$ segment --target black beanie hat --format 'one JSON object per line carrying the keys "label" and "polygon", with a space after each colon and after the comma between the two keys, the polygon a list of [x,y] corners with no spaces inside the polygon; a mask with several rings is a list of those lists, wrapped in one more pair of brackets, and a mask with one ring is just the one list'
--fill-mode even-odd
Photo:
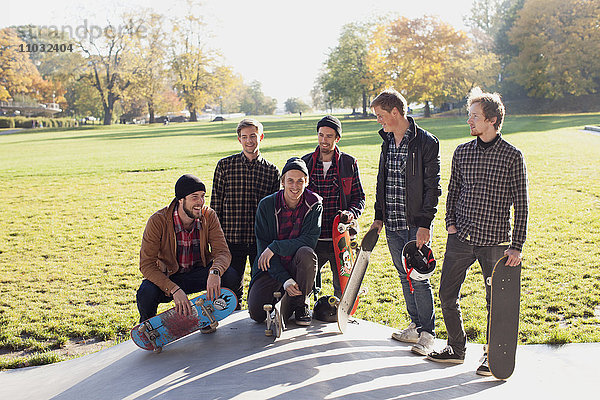
{"label": "black beanie hat", "polygon": [[178,179],[175,186],[175,195],[177,200],[181,199],[192,193],[198,191],[202,191],[206,192],[206,188],[204,184],[200,179],[193,175],[189,174],[185,174]]}
{"label": "black beanie hat", "polygon": [[336,136],[341,138],[342,130],[341,122],[336,117],[329,115],[328,115],[324,117],[317,123],[317,133],[319,129],[319,128],[323,126],[329,127],[335,130],[336,132]]}
{"label": "black beanie hat", "polygon": [[307,176],[308,176],[308,169],[306,165],[305,161],[298,157],[293,157],[289,159],[288,159],[285,166],[284,167],[281,174],[283,176],[287,171],[294,170],[298,170],[302,172]]}

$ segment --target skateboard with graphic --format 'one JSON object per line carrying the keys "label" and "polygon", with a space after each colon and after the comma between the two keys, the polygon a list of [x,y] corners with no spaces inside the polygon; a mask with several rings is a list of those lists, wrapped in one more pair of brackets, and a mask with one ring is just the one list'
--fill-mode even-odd
{"label": "skateboard with graphic", "polygon": [[273,336],[275,339],[280,337],[285,327],[283,319],[281,312],[282,300],[281,302],[282,296],[281,292],[274,292],[273,296],[275,297],[276,301],[275,305],[270,304],[266,304],[262,307],[266,312],[266,323],[265,336]]}
{"label": "skateboard with graphic", "polygon": [[362,240],[354,266],[339,303],[337,313],[337,319],[340,332],[344,333],[350,316],[357,300],[362,282],[364,278],[369,261],[370,255],[378,240],[379,236],[377,228],[373,228],[366,233]]}
{"label": "skateboard with graphic", "polygon": [[238,301],[234,293],[226,288],[221,288],[221,295],[213,301],[207,299],[206,294],[202,294],[191,300],[192,306],[192,314],[187,316],[180,314],[173,307],[135,326],[131,331],[131,338],[136,345],[143,349],[160,353],[163,347],[200,329],[209,326],[215,329],[218,325],[218,321],[223,319],[233,313],[237,306]]}
{"label": "skateboard with graphic", "polygon": [[[336,267],[339,277],[341,291],[344,292],[351,274],[354,263],[354,254],[352,240],[349,232],[353,225],[341,220],[341,214],[338,214],[334,219],[332,229],[332,238]],[[355,303],[351,314],[354,313],[358,304],[358,296]]]}
{"label": "skateboard with graphic", "polygon": [[520,300],[520,286],[521,264],[515,267],[505,265],[508,257],[504,255],[495,265],[490,280],[488,277],[488,284],[491,284],[490,326],[488,352],[488,360],[490,371],[495,378],[503,380],[510,377],[514,369],[518,335]]}

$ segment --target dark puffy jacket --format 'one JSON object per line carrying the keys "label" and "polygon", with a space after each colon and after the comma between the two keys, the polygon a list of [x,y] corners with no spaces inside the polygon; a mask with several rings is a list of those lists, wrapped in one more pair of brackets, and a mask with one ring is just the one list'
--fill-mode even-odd
{"label": "dark puffy jacket", "polygon": [[[408,156],[406,164],[406,201],[407,221],[409,226],[422,227],[429,229],[437,211],[438,199],[441,194],[440,177],[440,165],[439,142],[435,136],[419,127],[412,117],[407,117],[410,123],[410,130],[416,133],[408,145]],[[387,133],[380,129],[379,134],[383,140],[381,150],[377,180],[375,210],[375,220],[381,220],[385,222],[385,182],[387,178],[386,161],[388,145]]]}

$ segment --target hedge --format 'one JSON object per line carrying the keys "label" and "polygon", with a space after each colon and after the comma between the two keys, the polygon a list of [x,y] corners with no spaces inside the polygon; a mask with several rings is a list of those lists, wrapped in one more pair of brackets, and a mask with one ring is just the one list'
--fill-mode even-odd
{"label": "hedge", "polygon": [[78,126],[76,120],[71,118],[58,118],[36,117],[0,117],[0,128],[32,128],[35,122],[36,127],[40,127],[41,123],[45,128],[64,127],[73,127]]}

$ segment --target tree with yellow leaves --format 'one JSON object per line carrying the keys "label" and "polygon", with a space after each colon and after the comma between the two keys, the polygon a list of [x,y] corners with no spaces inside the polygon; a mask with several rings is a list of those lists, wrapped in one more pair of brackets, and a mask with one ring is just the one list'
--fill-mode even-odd
{"label": "tree with yellow leaves", "polygon": [[430,116],[430,102],[439,103],[461,100],[474,85],[487,86],[493,83],[497,76],[498,61],[494,55],[481,50],[477,50],[465,33],[454,29],[451,25],[431,16],[425,16],[421,18],[411,19],[402,17],[376,28],[369,51],[368,64],[376,80],[386,86],[392,86],[403,94],[410,103],[417,102],[425,104],[425,117]]}

